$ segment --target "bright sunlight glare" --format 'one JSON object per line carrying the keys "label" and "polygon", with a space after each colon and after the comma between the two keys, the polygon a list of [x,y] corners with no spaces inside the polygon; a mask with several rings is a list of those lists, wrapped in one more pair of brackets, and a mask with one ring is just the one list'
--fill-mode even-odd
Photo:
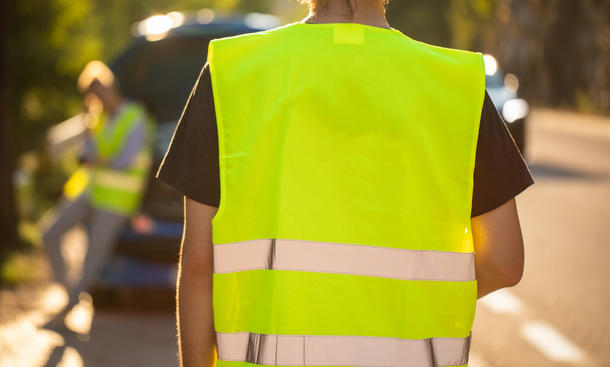
{"label": "bright sunlight glare", "polygon": [[484,61],[485,71],[487,75],[493,75],[497,72],[498,66],[496,59],[491,55],[487,54],[486,53],[483,57]]}

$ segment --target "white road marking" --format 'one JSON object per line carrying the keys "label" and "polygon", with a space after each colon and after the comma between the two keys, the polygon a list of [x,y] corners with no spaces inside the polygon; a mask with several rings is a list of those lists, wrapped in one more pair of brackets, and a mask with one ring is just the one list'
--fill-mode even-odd
{"label": "white road marking", "polygon": [[540,321],[531,321],[525,306],[521,300],[507,289],[502,289],[486,296],[478,302],[491,311],[498,314],[509,314],[517,316],[520,320],[522,325],[520,331],[523,338],[532,345],[546,357],[551,360],[557,362],[575,363],[585,361],[585,353],[568,339],[553,327],[547,323]]}
{"label": "white road marking", "polygon": [[557,362],[578,362],[584,360],[584,353],[575,345],[554,328],[546,323],[536,321],[529,322],[522,326],[521,331],[522,336],[548,358]]}
{"label": "white road marking", "polygon": [[519,298],[512,294],[509,290],[505,289],[501,289],[486,296],[481,299],[480,303],[484,305],[493,312],[501,314],[517,314],[522,312],[524,308],[523,304]]}

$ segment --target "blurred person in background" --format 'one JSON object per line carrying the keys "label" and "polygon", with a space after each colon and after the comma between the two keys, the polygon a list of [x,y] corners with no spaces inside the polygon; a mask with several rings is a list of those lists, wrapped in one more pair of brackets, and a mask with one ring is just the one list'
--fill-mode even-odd
{"label": "blurred person in background", "polygon": [[[78,79],[78,89],[83,94],[87,113],[87,130],[84,148],[80,156],[81,166],[64,186],[64,192],[50,220],[45,218],[50,223],[44,230],[43,241],[55,280],[68,290],[68,303],[63,310],[47,323],[46,327],[63,327],[65,316],[79,301],[79,295],[91,286],[105,262],[120,231],[138,209],[149,175],[154,134],[153,126],[145,109],[136,102],[125,99],[121,94],[112,72],[103,62],[95,60],[87,64]],[[69,230],[78,224],[84,224],[87,233],[88,245],[81,274],[74,285],[70,285],[67,278],[67,265],[61,250],[62,237]]]}
{"label": "blurred person in background", "polygon": [[384,0],[311,0],[309,17],[299,22],[255,34],[212,40],[208,58],[192,91],[157,176],[185,195],[185,226],[180,258],[177,297],[180,359],[183,366],[244,365],[372,365],[462,366],[467,364],[476,300],[495,290],[519,283],[524,264],[523,243],[515,197],[534,181],[507,128],[485,90],[485,74],[482,54],[432,46],[413,40],[387,25]]}

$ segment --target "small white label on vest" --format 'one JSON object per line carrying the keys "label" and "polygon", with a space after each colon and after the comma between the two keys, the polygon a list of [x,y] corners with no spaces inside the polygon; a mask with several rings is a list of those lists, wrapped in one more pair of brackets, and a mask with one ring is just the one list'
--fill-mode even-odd
{"label": "small white label on vest", "polygon": [[364,29],[360,28],[352,27],[345,27],[337,26],[333,28],[334,30],[334,43],[353,44],[364,44]]}

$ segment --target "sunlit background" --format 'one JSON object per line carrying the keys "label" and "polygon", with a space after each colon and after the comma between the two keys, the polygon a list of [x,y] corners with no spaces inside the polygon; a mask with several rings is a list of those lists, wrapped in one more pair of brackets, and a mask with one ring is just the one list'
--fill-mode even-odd
{"label": "sunlit background", "polygon": [[[63,184],[78,167],[77,154],[83,131],[83,103],[76,88],[76,79],[86,63],[97,58],[110,63],[126,95],[144,103],[159,124],[154,160],[158,164],[204,60],[210,38],[268,29],[304,18],[308,9],[294,0],[17,0],[0,2],[1,51],[0,68],[0,366],[177,366],[172,296],[182,211],[180,196],[162,183],[151,182],[142,211],[132,219],[90,296],[84,296],[66,320],[70,332],[60,333],[38,328],[65,303],[65,294],[51,283],[38,228],[61,193]],[[470,367],[513,366],[610,366],[610,290],[606,282],[610,277],[610,126],[610,2],[591,0],[392,0],[387,13],[390,24],[410,37],[438,45],[484,52],[487,89],[532,170],[536,184],[517,198],[526,246],[525,278],[517,287],[492,294],[478,304]],[[66,237],[64,252],[71,265],[71,277],[77,274],[87,245],[82,230],[77,228]]]}

